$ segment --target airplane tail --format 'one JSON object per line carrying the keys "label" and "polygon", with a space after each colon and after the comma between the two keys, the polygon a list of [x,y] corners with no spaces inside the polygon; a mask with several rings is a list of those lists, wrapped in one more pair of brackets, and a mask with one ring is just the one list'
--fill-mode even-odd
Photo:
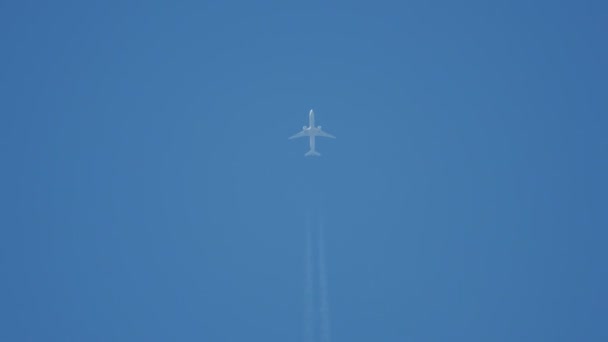
{"label": "airplane tail", "polygon": [[311,150],[306,153],[305,152],[305,156],[320,156],[321,154],[314,150]]}

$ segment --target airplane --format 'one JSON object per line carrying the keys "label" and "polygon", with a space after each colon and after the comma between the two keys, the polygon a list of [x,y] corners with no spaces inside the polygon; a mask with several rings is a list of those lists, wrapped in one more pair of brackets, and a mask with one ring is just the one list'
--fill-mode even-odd
{"label": "airplane", "polygon": [[309,113],[309,126],[304,126],[302,131],[288,138],[291,139],[303,137],[309,137],[309,142],[310,150],[304,156],[321,156],[315,149],[315,137],[318,136],[323,137],[334,138],[336,137],[322,130],[321,126],[315,127],[314,113],[312,108]]}

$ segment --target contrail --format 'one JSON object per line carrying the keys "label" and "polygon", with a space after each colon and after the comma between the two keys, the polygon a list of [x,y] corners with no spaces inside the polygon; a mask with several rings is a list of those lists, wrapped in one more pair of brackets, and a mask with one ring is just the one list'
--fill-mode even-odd
{"label": "contrail", "polygon": [[305,295],[304,339],[305,342],[314,342],[314,289],[313,291],[314,283],[313,274],[314,260],[313,251],[312,232],[311,228],[312,224],[310,216],[307,218],[306,237],[306,251],[305,270],[306,274],[305,279]]}
{"label": "contrail", "polygon": [[321,342],[330,342],[330,326],[329,305],[326,270],[325,250],[324,227],[322,220],[319,224],[319,243],[318,248],[319,258],[319,279],[320,301],[320,334]]}

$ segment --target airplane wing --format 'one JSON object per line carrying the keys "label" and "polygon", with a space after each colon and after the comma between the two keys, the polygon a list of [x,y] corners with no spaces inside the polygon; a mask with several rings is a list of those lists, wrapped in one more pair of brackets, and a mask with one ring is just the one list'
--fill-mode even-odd
{"label": "airplane wing", "polygon": [[335,139],[336,137],[328,133],[327,133],[324,131],[319,130],[316,135],[317,135],[322,137],[333,138]]}
{"label": "airplane wing", "polygon": [[288,139],[292,139],[302,137],[308,136],[307,132],[303,130],[303,131],[300,132],[288,138]]}

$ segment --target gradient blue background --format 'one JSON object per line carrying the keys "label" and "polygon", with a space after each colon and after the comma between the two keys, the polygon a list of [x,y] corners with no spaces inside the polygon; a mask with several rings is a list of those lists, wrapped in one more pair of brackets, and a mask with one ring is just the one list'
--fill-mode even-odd
{"label": "gradient blue background", "polygon": [[[159,2],[5,1],[0,4],[0,116],[0,341],[301,341],[304,276],[304,220],[308,209],[321,204],[327,226],[327,248],[333,341],[607,341],[608,274],[607,151],[608,4],[603,1],[414,1],[384,2],[178,2]],[[306,159],[307,142],[286,140],[306,123],[309,108],[315,108],[318,123],[339,139],[318,141],[321,159]]]}

